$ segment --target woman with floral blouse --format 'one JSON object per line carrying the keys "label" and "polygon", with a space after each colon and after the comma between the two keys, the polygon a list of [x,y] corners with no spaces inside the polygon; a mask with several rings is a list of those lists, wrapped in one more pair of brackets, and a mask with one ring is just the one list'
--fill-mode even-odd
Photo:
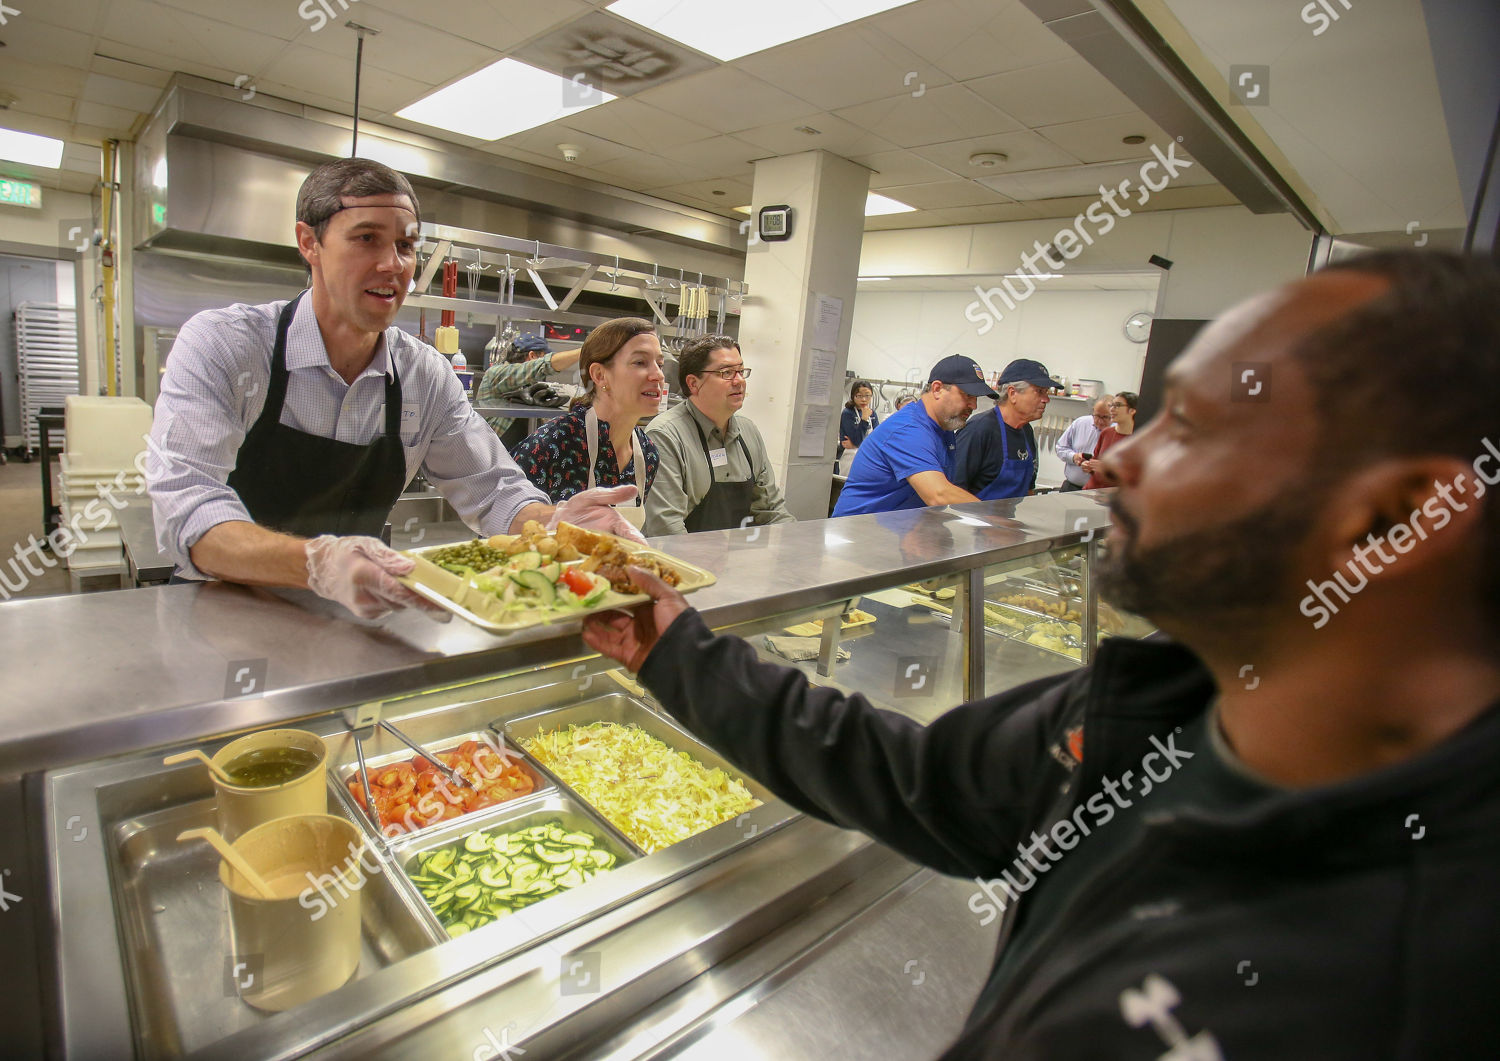
{"label": "woman with floral blouse", "polygon": [[546,422],[512,451],[512,455],[526,476],[556,504],[588,488],[638,485],[638,506],[649,491],[658,465],[657,451],[638,423],[658,413],[667,392],[660,342],[650,321],[639,318],[620,318],[592,330],[580,349],[580,372],[585,389],[564,414]]}

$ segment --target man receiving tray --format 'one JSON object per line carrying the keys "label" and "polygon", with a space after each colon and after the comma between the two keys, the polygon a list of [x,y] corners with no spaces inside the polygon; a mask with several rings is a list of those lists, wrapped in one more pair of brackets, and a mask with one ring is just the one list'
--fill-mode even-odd
{"label": "man receiving tray", "polygon": [[[630,668],[671,714],[790,804],[977,885],[968,906],[980,926],[1001,919],[1001,948],[950,1058],[1153,1061],[1169,1056],[1247,1061],[1474,1058],[1493,1056],[1499,1033],[1500,928],[1491,898],[1500,888],[1500,603],[1500,440],[1491,404],[1500,387],[1500,269],[1490,262],[1443,253],[1396,251],[1345,261],[1234,308],[1208,327],[1168,369],[1161,413],[1102,458],[1118,487],[1101,584],[1113,603],[1150,618],[1174,641],[1106,640],[1091,666],[958,707],[925,726],[759,659],[741,639],[715,635],[679,595],[653,585],[653,605],[589,620],[584,639]],[[1416,364],[1437,402],[1419,430],[1369,414]]]}

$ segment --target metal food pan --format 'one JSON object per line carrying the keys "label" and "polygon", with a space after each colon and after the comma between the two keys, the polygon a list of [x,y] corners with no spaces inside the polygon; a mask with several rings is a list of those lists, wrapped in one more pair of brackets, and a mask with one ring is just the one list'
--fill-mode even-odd
{"label": "metal food pan", "polygon": [[[455,822],[469,822],[493,810],[554,791],[554,782],[531,758],[503,736],[487,730],[472,730],[425,742],[424,746],[431,754],[446,753],[471,740],[498,746],[534,781],[532,791],[492,807],[486,807],[451,820]],[[352,734],[345,737],[347,746],[340,758],[340,765],[329,773],[330,784],[346,813],[360,823],[365,832],[387,844],[398,843],[408,834],[391,837],[382,835],[348,789],[348,783],[359,779],[358,760]],[[381,768],[397,762],[408,762],[417,755],[387,732],[377,729],[374,737],[366,742],[366,768],[372,776]],[[426,833],[442,823],[418,829],[418,834]],[[372,756],[368,750],[372,745],[383,750]],[[337,743],[334,738],[327,738],[331,746]]]}
{"label": "metal food pan", "polygon": [[[671,720],[652,711],[639,701],[622,693],[613,693],[569,706],[534,713],[494,723],[517,749],[522,747],[522,742],[543,732],[592,723],[634,724],[674,750],[686,753],[708,769],[718,768],[742,782],[750,793],[764,805],[776,799],[773,793]],[[586,803],[585,799],[568,786],[539,761],[538,766],[562,789]]]}
{"label": "metal food pan", "polygon": [[[433,546],[406,551],[417,561],[413,571],[399,580],[429,601],[489,632],[500,634],[571,621],[592,613],[644,603],[651,599],[645,594],[625,594],[610,590],[599,603],[589,608],[564,612],[539,611],[509,612],[500,609],[495,598],[464,578],[445,569],[428,559],[431,554],[448,546]],[[713,584],[718,580],[714,574],[683,559],[621,538],[620,548],[633,556],[651,558],[676,572],[679,578],[678,592],[689,593]],[[567,561],[564,567],[583,562]]]}
{"label": "metal food pan", "polygon": [[[252,1008],[238,997],[230,979],[235,961],[227,894],[218,877],[219,855],[205,841],[177,842],[180,831],[215,824],[215,801],[201,798],[124,819],[106,833],[116,919],[121,933],[137,1057],[164,1058],[194,1052],[274,1016]],[[361,979],[433,944],[424,920],[425,902],[400,872],[370,872],[360,893],[362,927],[361,958],[354,980]],[[240,977],[255,976],[253,955],[246,962]],[[364,865],[375,865],[374,856],[365,854]]]}
{"label": "metal food pan", "polygon": [[1081,642],[1081,629],[1078,624],[1070,621],[1048,618],[1033,624],[1025,630],[1011,635],[1012,639],[1033,648],[1068,660],[1074,663],[1082,663],[1082,648],[1077,656],[1032,642],[1028,639],[1033,632],[1037,632],[1039,628],[1051,625],[1058,625],[1071,627],[1080,631],[1074,634],[1071,630],[1063,632],[1070,634]]}
{"label": "metal food pan", "polygon": [[[569,831],[587,832],[595,836],[600,846],[615,856],[617,868],[633,862],[642,856],[641,850],[582,801],[560,792],[554,792],[539,799],[527,799],[523,805],[491,808],[471,821],[454,820],[439,827],[415,834],[393,849],[393,857],[402,869],[403,882],[416,906],[420,907],[420,917],[432,940],[443,943],[450,938],[440,920],[427,904],[410,877],[418,868],[416,862],[420,855],[453,844],[476,832],[512,832],[556,819]],[[587,886],[581,885],[557,894],[570,895]]]}
{"label": "metal food pan", "polygon": [[1021,594],[1035,597],[1045,602],[1062,604],[1082,614],[1084,601],[1075,596],[1062,594],[1057,588],[1030,580],[1008,578],[1003,581],[986,585],[985,597],[989,603],[1014,610],[1032,616],[1036,620],[1054,619],[1065,621],[1055,616],[1051,616],[1043,612],[1000,600],[1001,596]]}

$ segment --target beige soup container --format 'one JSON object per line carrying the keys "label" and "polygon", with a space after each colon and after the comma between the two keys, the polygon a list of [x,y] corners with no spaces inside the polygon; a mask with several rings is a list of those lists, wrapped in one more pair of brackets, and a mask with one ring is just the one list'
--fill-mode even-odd
{"label": "beige soup container", "polygon": [[285,816],[309,814],[322,815],[329,809],[326,778],[328,753],[326,743],[316,734],[296,729],[276,729],[253,733],[230,742],[212,757],[213,763],[221,768],[245,753],[293,746],[317,756],[317,764],[300,776],[278,785],[259,787],[248,787],[229,784],[211,772],[216,790],[217,818],[219,832],[231,842],[257,826]]}
{"label": "beige soup container", "polygon": [[267,882],[275,898],[265,899],[239,872],[221,859],[218,874],[228,893],[235,961],[243,963],[249,975],[241,981],[241,998],[255,1008],[275,1012],[290,1009],[341,987],[357,971],[361,956],[361,906],[367,872],[361,862],[363,839],[354,823],[328,814],[308,814],[278,818],[253,828],[232,845]]}

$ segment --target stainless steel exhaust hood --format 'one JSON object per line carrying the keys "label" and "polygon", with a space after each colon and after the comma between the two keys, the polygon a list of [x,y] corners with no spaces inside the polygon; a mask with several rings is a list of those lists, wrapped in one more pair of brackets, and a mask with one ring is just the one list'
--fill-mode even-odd
{"label": "stainless steel exhaust hood", "polygon": [[[230,87],[180,74],[176,76],[137,141],[135,221],[139,247],[300,264],[293,241],[295,195],[311,166],[347,154],[351,124],[347,117],[260,95],[246,103]],[[424,219],[632,257],[658,258],[708,273],[739,276],[743,273],[744,238],[735,220],[409,133],[362,122],[359,155],[380,160],[409,175],[421,199]]]}

